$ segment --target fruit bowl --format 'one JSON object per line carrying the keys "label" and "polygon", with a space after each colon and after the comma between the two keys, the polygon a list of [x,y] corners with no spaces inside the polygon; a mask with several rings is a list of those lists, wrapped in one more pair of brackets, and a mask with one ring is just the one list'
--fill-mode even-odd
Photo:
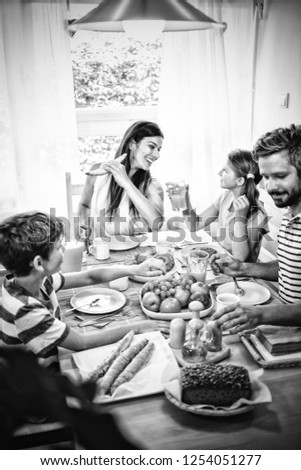
{"label": "fruit bowl", "polygon": [[[207,316],[212,311],[213,305],[213,299],[208,287],[204,284],[198,281],[190,274],[176,274],[172,275],[166,275],[156,281],[148,281],[142,288],[140,292],[140,302],[142,310],[149,318],[164,320],[171,320],[175,318],[181,318],[187,320],[192,318],[192,310],[199,306],[200,318]],[[189,310],[188,306],[192,307]]]}
{"label": "fruit bowl", "polygon": [[[161,320],[171,320],[175,318],[181,318],[185,320],[188,320],[192,318],[192,313],[194,313],[187,308],[183,309],[182,308],[180,312],[176,313],[157,312],[149,310],[143,305],[141,295],[140,293],[140,303],[142,310],[149,318]],[[212,311],[213,307],[213,299],[210,293],[211,300],[211,304],[209,308],[200,311],[200,318],[202,318],[206,316]]]}

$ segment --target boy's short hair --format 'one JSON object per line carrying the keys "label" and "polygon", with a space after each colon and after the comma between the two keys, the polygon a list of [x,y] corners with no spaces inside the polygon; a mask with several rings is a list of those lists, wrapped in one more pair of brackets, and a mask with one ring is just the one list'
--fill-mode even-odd
{"label": "boy's short hair", "polygon": [[0,224],[0,261],[8,271],[17,276],[24,276],[29,275],[32,269],[31,262],[38,254],[44,259],[48,260],[54,244],[64,235],[64,226],[62,222],[59,218],[40,212],[29,212],[27,213],[18,214],[7,219]]}

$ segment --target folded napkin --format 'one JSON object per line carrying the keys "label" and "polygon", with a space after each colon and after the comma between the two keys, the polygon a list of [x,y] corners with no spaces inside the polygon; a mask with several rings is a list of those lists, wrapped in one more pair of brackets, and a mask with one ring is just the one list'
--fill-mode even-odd
{"label": "folded napkin", "polygon": [[288,327],[282,326],[262,325],[257,328],[256,335],[261,342],[270,353],[275,355],[301,351],[301,327]]}

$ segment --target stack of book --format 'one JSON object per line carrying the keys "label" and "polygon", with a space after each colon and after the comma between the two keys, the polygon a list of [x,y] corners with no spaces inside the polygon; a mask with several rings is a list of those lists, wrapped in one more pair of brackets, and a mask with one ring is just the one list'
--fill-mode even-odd
{"label": "stack of book", "polygon": [[301,351],[301,327],[288,327],[265,325],[263,325],[257,328],[256,335],[258,339],[272,355],[279,355],[292,353]]}

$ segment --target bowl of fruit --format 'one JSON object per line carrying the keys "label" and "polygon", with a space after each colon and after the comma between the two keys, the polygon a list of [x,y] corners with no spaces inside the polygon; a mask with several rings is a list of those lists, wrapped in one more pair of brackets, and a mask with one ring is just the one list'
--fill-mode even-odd
{"label": "bowl of fruit", "polygon": [[169,320],[176,318],[188,319],[192,318],[192,311],[197,306],[200,312],[200,317],[204,317],[210,313],[213,307],[213,300],[208,286],[201,282],[197,282],[193,275],[189,274],[180,274],[176,273],[163,276],[159,279],[146,282],[143,286],[140,292],[140,302],[143,312],[149,317],[154,319]]}

